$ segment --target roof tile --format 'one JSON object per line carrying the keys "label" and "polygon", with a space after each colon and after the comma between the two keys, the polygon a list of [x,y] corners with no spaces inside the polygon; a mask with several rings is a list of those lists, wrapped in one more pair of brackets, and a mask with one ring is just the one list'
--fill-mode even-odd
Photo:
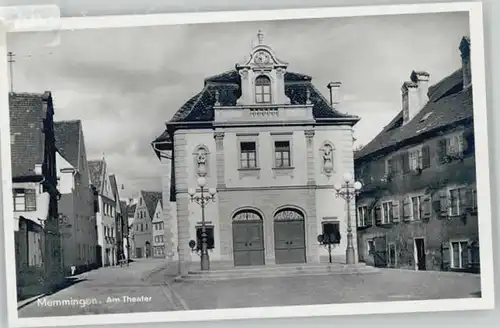
{"label": "roof tile", "polygon": [[11,151],[12,177],[30,176],[34,175],[35,164],[42,164],[44,160],[44,145],[43,120],[47,114],[44,111],[44,98],[47,94],[15,93],[9,93],[9,100],[10,125],[11,135]]}
{"label": "roof tile", "polygon": [[79,169],[79,157],[81,125],[81,120],[75,120],[73,121],[64,121],[54,122],[54,130],[56,142],[56,147],[60,153],[74,168]]}
{"label": "roof tile", "polygon": [[394,119],[371,141],[361,149],[355,153],[355,159],[357,160],[388,147],[395,146],[399,143],[424,133],[473,117],[473,102],[472,87],[463,89],[462,83],[463,79],[461,69],[454,72],[433,86],[429,88],[429,100],[420,112],[408,123],[402,126],[402,111],[398,113]]}

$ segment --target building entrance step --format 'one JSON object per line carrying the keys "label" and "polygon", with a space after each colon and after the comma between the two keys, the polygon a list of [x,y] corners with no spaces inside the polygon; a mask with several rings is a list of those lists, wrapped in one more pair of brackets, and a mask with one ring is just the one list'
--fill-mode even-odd
{"label": "building entrance step", "polygon": [[258,266],[223,268],[207,271],[201,271],[195,270],[189,271],[187,275],[177,278],[176,281],[206,281],[261,278],[302,276],[327,275],[354,275],[378,273],[380,269],[370,266],[368,266],[364,263],[353,264],[351,265],[335,263],[336,264],[296,264],[276,265]]}

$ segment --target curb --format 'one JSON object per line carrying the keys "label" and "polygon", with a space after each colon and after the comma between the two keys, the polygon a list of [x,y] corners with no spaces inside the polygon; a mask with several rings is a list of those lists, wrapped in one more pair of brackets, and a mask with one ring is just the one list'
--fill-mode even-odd
{"label": "curb", "polygon": [[38,300],[39,299],[44,297],[48,295],[44,293],[43,293],[30,298],[24,300],[19,302],[17,302],[17,309],[19,310],[28,305]]}

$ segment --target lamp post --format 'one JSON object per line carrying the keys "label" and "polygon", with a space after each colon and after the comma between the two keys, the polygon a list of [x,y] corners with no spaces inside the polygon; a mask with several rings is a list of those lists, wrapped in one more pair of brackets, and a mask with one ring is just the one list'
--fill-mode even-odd
{"label": "lamp post", "polygon": [[188,191],[191,201],[196,203],[201,206],[201,214],[202,218],[201,225],[201,256],[200,254],[201,262],[201,270],[204,271],[209,270],[210,264],[209,260],[208,247],[208,237],[206,229],[205,212],[205,208],[208,203],[215,200],[216,190],[211,187],[208,191],[208,195],[205,194],[206,181],[205,177],[202,176],[197,179],[198,186],[200,187],[200,194],[197,196],[195,188],[190,188]]}
{"label": "lamp post", "polygon": [[351,173],[346,173],[343,177],[344,182],[341,184],[335,184],[334,187],[337,197],[341,197],[346,201],[347,205],[347,237],[346,260],[346,264],[355,264],[355,252],[353,244],[352,228],[351,223],[350,202],[355,196],[359,194],[362,184],[357,181],[354,182]]}

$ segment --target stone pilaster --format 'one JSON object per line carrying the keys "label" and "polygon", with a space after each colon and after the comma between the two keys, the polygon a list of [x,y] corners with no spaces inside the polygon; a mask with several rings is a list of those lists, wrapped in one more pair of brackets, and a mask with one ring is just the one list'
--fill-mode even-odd
{"label": "stone pilaster", "polygon": [[214,137],[216,144],[216,166],[217,184],[217,188],[226,188],[225,181],[225,170],[224,147],[224,132],[215,132]]}
{"label": "stone pilaster", "polygon": [[319,263],[319,253],[317,240],[318,228],[318,218],[316,212],[316,177],[314,151],[314,140],[315,130],[306,130],[304,133],[306,138],[307,156],[307,184],[309,187],[307,201],[307,207],[309,210],[306,220],[305,226],[307,237],[306,239],[307,243],[307,263]]}
{"label": "stone pilaster", "polygon": [[303,133],[305,134],[307,151],[307,184],[310,185],[315,185],[316,181],[315,177],[316,173],[315,171],[314,152],[314,139],[315,131],[313,130],[307,130]]}
{"label": "stone pilaster", "polygon": [[178,131],[174,135],[174,157],[176,197],[177,209],[178,248],[179,266],[179,274],[183,275],[187,274],[190,260],[190,249],[188,244],[190,239],[189,228],[189,199],[187,194],[188,184],[187,156],[190,156],[187,152],[187,134]]}

